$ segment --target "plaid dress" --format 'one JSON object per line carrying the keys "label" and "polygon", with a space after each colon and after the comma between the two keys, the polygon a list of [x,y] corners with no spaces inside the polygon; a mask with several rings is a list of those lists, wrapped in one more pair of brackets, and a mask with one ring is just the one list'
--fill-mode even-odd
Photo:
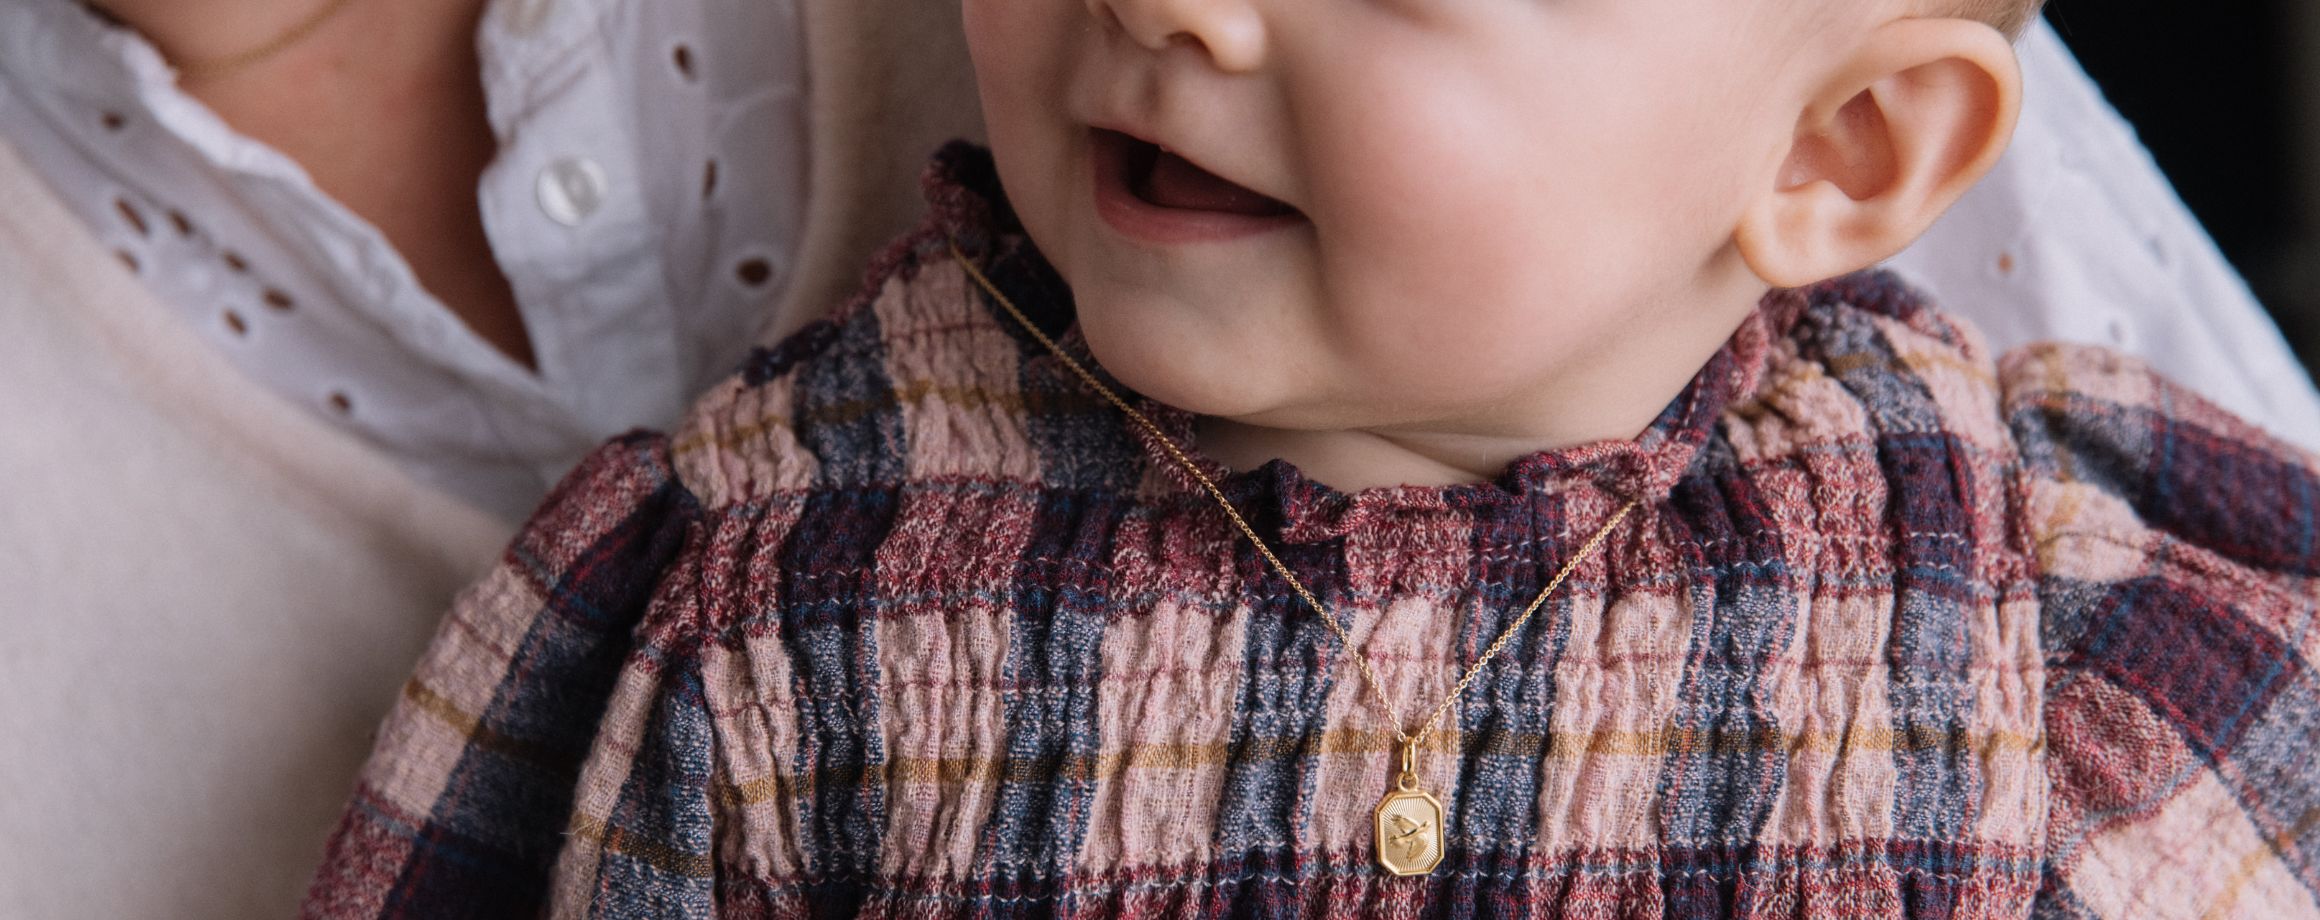
{"label": "plaid dress", "polygon": [[[1367,697],[1346,648],[1235,533],[1209,499],[991,305],[948,255],[953,238],[1039,323],[1073,343],[1068,292],[1013,225],[983,152],[954,146],[928,174],[933,216],[880,260],[856,303],[756,358],[669,434],[639,433],[606,446],[568,479],[445,623],[386,726],[305,905],[309,917],[958,917],[2107,918],[2320,916],[2320,681],[2310,665],[2320,550],[2320,484],[2311,461],[2112,353],[2058,345],[1997,358],[1890,278],[1866,274],[1771,297],[1640,438],[1529,455],[1489,484],[1340,493],[1283,463],[1221,476],[1225,491],[1349,629],[1405,709],[1439,698],[1577,547],[1631,497],[1643,503],[1459,699],[1420,765],[1449,814],[1447,858],[1429,878],[1390,879],[1373,865],[1371,810],[1396,768],[1391,728]],[[1162,427],[1189,436],[1186,414],[1147,403]]]}

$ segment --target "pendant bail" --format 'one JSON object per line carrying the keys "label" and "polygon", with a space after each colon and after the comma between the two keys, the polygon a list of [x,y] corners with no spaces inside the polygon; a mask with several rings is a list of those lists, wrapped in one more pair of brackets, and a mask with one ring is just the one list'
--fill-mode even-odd
{"label": "pendant bail", "polygon": [[1412,791],[1418,788],[1418,781],[1416,767],[1418,738],[1405,738],[1401,746],[1400,769],[1397,786],[1402,791]]}

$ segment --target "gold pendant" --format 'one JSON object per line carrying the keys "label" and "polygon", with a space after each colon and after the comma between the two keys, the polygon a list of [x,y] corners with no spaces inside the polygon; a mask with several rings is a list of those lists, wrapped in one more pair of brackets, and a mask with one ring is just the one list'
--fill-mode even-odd
{"label": "gold pendant", "polygon": [[1420,876],[1430,874],[1441,862],[1444,852],[1446,814],[1440,800],[1418,788],[1415,767],[1415,739],[1404,743],[1402,750],[1402,767],[1395,790],[1382,797],[1374,812],[1376,857],[1381,867],[1396,876]]}

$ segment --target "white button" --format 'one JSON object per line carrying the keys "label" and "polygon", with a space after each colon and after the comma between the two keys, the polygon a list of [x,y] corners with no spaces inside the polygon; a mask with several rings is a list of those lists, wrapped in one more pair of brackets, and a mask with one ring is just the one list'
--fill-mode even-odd
{"label": "white button", "polygon": [[546,216],[566,226],[577,226],[602,206],[608,183],[603,169],[591,159],[566,157],[557,160],[541,173],[537,186],[538,202]]}

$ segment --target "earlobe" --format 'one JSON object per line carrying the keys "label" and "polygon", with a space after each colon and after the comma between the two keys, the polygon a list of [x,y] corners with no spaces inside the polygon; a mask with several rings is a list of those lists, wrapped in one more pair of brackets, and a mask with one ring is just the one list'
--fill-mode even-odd
{"label": "earlobe", "polygon": [[1917,238],[1997,161],[2010,139],[2020,106],[2020,73],[2010,45],[2001,33],[1980,22],[1958,19],[1898,19],[1876,27],[1800,112],[1790,149],[1743,215],[1733,240],[1754,273],[1773,287],[1796,287],[1864,268],[1893,255]]}

